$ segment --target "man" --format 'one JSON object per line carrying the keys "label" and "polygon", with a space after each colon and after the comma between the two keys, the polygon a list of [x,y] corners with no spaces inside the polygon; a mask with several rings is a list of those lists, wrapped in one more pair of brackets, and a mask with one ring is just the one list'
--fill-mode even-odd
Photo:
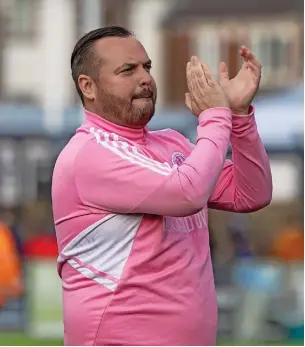
{"label": "man", "polygon": [[[120,27],[109,27],[91,31],[77,42],[71,57],[72,76],[85,109],[86,120],[60,154],[54,169],[52,193],[55,223],[60,254],[58,269],[63,285],[65,344],[72,345],[213,345],[216,341],[217,319],[217,304],[210,256],[207,217],[207,207],[229,211],[248,212],[262,208],[270,203],[272,192],[270,167],[264,147],[258,135],[252,108],[250,104],[259,86],[260,65],[248,49],[240,49],[246,63],[235,79],[229,81],[225,64],[221,65],[221,88],[206,65],[202,65],[196,56],[187,65],[187,76],[189,92],[186,96],[187,103],[199,120],[197,144],[193,146],[180,134],[172,130],[149,132],[146,125],[153,116],[157,94],[155,83],[151,74],[151,62],[144,48],[128,30]],[[234,163],[225,160],[230,140],[232,145]]]}

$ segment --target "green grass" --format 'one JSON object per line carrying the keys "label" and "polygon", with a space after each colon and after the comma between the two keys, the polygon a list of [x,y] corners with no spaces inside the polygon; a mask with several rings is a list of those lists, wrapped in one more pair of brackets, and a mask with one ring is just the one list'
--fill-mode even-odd
{"label": "green grass", "polygon": [[246,342],[226,341],[218,341],[217,345],[220,346],[304,346],[304,345],[303,341],[288,341],[268,342]]}
{"label": "green grass", "polygon": [[63,341],[58,339],[50,340],[35,339],[30,337],[23,333],[15,332],[8,332],[10,333],[5,332],[1,332],[0,335],[0,346],[18,346],[22,345],[29,346],[63,346]]}
{"label": "green grass", "polygon": [[[50,340],[45,340],[35,339],[28,337],[25,333],[12,332],[6,333],[8,332],[0,332],[0,346],[18,346],[22,345],[27,346],[63,346],[63,341],[58,339]],[[272,346],[304,346],[303,341],[296,342],[286,341],[282,341],[275,343],[266,343],[262,342],[258,343],[252,342],[245,343],[230,341],[218,341],[219,346],[260,346],[267,346],[265,345]]]}

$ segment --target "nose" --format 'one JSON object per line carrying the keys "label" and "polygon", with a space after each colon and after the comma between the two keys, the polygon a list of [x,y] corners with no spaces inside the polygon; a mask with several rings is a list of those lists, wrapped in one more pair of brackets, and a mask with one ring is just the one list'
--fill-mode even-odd
{"label": "nose", "polygon": [[139,83],[141,87],[151,85],[153,80],[152,76],[151,76],[150,72],[149,72],[143,67],[140,69],[139,80],[140,83]]}

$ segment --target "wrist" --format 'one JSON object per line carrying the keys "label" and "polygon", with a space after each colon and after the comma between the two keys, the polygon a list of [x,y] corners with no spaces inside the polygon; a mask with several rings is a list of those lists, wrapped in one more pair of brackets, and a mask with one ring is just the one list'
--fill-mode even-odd
{"label": "wrist", "polygon": [[232,115],[237,116],[248,116],[249,114],[250,106],[247,106],[249,107],[238,109],[232,109]]}

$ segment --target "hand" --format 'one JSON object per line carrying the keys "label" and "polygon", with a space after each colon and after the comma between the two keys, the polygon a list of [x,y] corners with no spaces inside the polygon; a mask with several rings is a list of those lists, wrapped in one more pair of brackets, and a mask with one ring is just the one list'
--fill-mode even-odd
{"label": "hand", "polygon": [[187,63],[186,73],[187,75],[187,82],[189,91],[186,95],[186,104],[191,110],[194,115],[198,116],[204,111],[209,108],[222,107],[229,107],[228,100],[223,90],[219,84],[214,78],[209,68],[206,64],[201,65],[200,61],[198,57],[192,57],[190,62]]}
{"label": "hand", "polygon": [[227,96],[233,115],[248,115],[249,108],[258,90],[260,82],[261,76],[261,65],[257,59],[249,49],[243,46],[242,46],[240,50],[240,55],[244,58],[244,62],[240,70],[236,76],[230,80],[228,73],[228,69],[225,63],[220,63],[220,84],[225,92]]}

